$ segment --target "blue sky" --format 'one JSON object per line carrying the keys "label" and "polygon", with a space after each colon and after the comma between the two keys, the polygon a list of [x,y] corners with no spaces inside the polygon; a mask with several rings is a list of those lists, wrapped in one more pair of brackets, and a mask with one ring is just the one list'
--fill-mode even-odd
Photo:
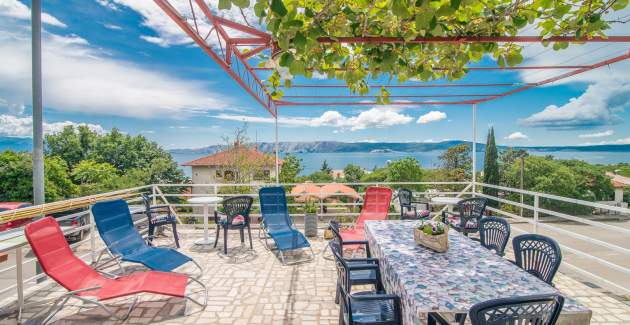
{"label": "blue sky", "polygon": [[[269,114],[184,35],[152,1],[114,0],[50,0],[44,2],[44,99],[46,132],[54,132],[65,125],[84,123],[101,132],[115,127],[131,134],[142,134],[168,148],[187,148],[222,143],[222,138],[247,121],[249,137],[264,141],[273,141],[273,127]],[[571,145],[605,143],[630,143],[630,130],[627,126],[630,101],[630,62],[623,62],[563,82],[531,90],[480,105],[478,112],[478,139],[484,142],[487,126],[494,125],[499,144],[512,145]],[[319,140],[400,142],[471,138],[471,110],[466,106],[376,107],[281,107],[280,141],[312,141]],[[0,94],[0,136],[28,136],[30,132],[30,76],[29,1],[0,0]],[[628,44],[589,44],[558,52],[533,44],[525,47],[526,65],[547,64],[590,64],[628,51]],[[531,72],[472,72],[459,83],[515,82],[533,82],[564,71]],[[630,35],[630,25],[616,25],[610,35]],[[311,83],[340,84],[338,80],[306,80],[298,77],[293,83]],[[402,95],[430,93],[421,89],[391,92]],[[316,90],[318,94],[349,94],[344,90]],[[298,95],[314,94],[310,89],[291,89],[290,93]],[[474,91],[447,89],[441,93],[461,93]],[[241,16],[228,12],[221,15],[238,20]],[[498,90],[478,88],[474,92],[494,92]],[[626,17],[630,11],[625,10],[614,17]],[[486,66],[495,64],[487,59],[480,64]]]}

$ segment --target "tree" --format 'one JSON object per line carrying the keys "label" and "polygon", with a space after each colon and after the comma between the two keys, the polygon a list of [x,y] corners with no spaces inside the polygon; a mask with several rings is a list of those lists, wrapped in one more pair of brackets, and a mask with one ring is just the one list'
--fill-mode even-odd
{"label": "tree", "polygon": [[320,169],[321,172],[331,174],[332,172],[332,168],[328,165],[327,160],[324,160]]}
{"label": "tree", "polygon": [[362,177],[365,175],[365,171],[360,167],[356,165],[352,164],[348,164],[344,169],[344,177],[346,182],[353,183],[360,182]]}
{"label": "tree", "polygon": [[[484,161],[484,169],[483,182],[487,184],[498,185],[500,180],[498,160],[498,156],[494,133],[494,129],[491,127],[488,133],[486,144],[485,154]],[[483,193],[490,196],[497,197],[498,195],[498,190],[495,188],[487,187],[483,187]],[[492,207],[498,208],[499,202],[495,200],[490,199],[487,204]]]}
{"label": "tree", "polygon": [[280,172],[279,179],[281,183],[292,183],[296,182],[297,177],[303,170],[302,164],[302,160],[294,155],[287,154],[283,160],[283,164],[282,164]]}
{"label": "tree", "polygon": [[[31,154],[24,152],[16,152],[8,150],[0,153],[0,200],[5,201],[11,201],[32,202],[32,159]],[[68,168],[65,162],[61,158],[49,156],[45,158],[45,194],[47,202],[73,197],[78,193],[77,187],[73,184],[68,175]]]}
{"label": "tree", "polygon": [[91,160],[97,163],[106,163],[114,167],[122,176],[134,169],[143,170],[145,175],[144,184],[159,183],[185,183],[187,179],[170,154],[153,142],[140,135],[136,136],[125,135],[115,128],[108,133],[101,135],[91,130],[86,126],[80,126],[76,128],[72,126],[67,126],[60,133],[46,135],[46,151],[48,156],[58,156],[67,163],[69,169],[72,169],[83,160]]}
{"label": "tree", "polygon": [[[387,167],[387,182],[418,182],[422,180],[423,175],[423,171],[419,163],[416,158],[411,157],[407,157],[402,159],[394,161],[389,163]],[[420,190],[423,186],[404,186],[413,189]],[[401,187],[399,186],[393,186],[396,187]]]}
{"label": "tree", "polygon": [[462,144],[450,147],[438,158],[442,161],[442,168],[448,176],[450,180],[457,181],[465,181],[470,177],[472,162],[470,145],[466,144]]}
{"label": "tree", "polygon": [[[353,93],[367,94],[369,90],[368,79],[381,80],[384,75],[401,82],[413,78],[424,81],[441,79],[456,80],[465,76],[471,64],[491,55],[500,66],[513,66],[522,62],[522,45],[511,42],[486,42],[482,43],[448,42],[421,44],[409,42],[418,37],[507,36],[523,34],[524,29],[534,26],[540,37],[567,36],[574,38],[601,36],[614,24],[612,12],[622,10],[628,6],[628,0],[556,1],[509,1],[501,0],[439,1],[411,1],[407,0],[367,1],[330,0],[324,1],[257,0],[224,0],[218,2],[218,10],[230,10],[233,5],[247,9],[252,3],[254,12],[264,30],[270,33],[277,48],[270,60],[275,60],[277,67],[266,81],[275,100],[283,95],[281,88],[283,71],[288,69],[291,75],[300,75],[310,78],[317,73],[344,80]],[[341,37],[363,37],[368,36],[394,37],[405,41],[396,43],[346,42],[342,44],[336,41]],[[559,50],[569,47],[569,42],[555,42],[552,49]],[[381,89],[381,98],[387,98],[387,90]],[[321,38],[329,38],[323,43]]]}
{"label": "tree", "polygon": [[329,173],[322,171],[317,171],[307,176],[307,179],[315,183],[325,183],[332,182],[333,180],[333,176]]}
{"label": "tree", "polygon": [[[613,191],[610,179],[599,169],[582,161],[572,160],[556,160],[551,157],[529,156],[524,159],[525,170],[523,177],[525,190],[540,192],[589,201],[609,199],[612,195]],[[553,200],[541,199],[540,206],[547,209],[572,214],[585,214],[590,213],[592,209],[584,206]],[[520,187],[520,162],[516,161],[505,169],[505,186],[516,188]],[[534,199],[530,196],[525,196],[525,204],[532,205]],[[518,194],[513,193],[508,196],[509,200],[518,201]]]}

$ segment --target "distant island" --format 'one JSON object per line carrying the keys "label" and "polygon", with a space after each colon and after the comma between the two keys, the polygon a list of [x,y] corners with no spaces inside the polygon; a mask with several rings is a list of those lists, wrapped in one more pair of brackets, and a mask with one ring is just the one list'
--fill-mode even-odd
{"label": "distant island", "polygon": [[[280,152],[286,153],[381,153],[402,152],[406,153],[417,152],[440,151],[445,150],[450,147],[461,144],[472,144],[468,141],[456,140],[451,141],[433,142],[429,143],[423,142],[407,142],[403,143],[389,142],[354,142],[350,143],[346,142],[326,141],[300,142],[280,142],[279,145]],[[624,145],[600,145],[578,146],[516,146],[511,148],[518,149],[523,149],[528,151],[549,152],[567,151],[584,152],[630,152],[630,144]],[[201,155],[214,153],[220,150],[222,146],[216,145],[212,145],[208,147],[184,149],[173,149],[169,151],[174,154],[197,154]],[[276,144],[268,142],[261,142],[257,144],[260,151],[267,152],[273,152]],[[477,143],[477,150],[480,152],[485,151],[485,144]],[[509,148],[507,146],[499,146],[499,149]]]}
{"label": "distant island", "polygon": [[[280,142],[279,146],[282,153],[387,153],[400,152],[404,153],[438,151],[443,151],[450,147],[461,144],[472,144],[468,141],[458,140],[450,140],[452,141],[432,142],[349,142],[325,141],[297,142]],[[546,152],[570,151],[577,152],[630,152],[630,144],[622,145],[599,145],[577,146],[516,146],[512,148],[531,151]],[[32,140],[28,138],[6,137],[0,136],[0,150],[30,151],[32,146]],[[200,148],[192,148],[170,149],[169,153],[176,154],[207,155],[221,150],[222,146],[218,145],[211,145]],[[259,142],[258,146],[259,150],[265,152],[273,152],[275,144],[271,142]],[[485,144],[477,143],[477,149],[480,153],[485,151]],[[499,149],[504,149],[508,146],[499,146]]]}

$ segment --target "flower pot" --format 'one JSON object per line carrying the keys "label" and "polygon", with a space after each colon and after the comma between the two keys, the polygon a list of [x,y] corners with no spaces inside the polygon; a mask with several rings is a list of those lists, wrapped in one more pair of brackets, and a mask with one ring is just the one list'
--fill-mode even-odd
{"label": "flower pot", "polygon": [[317,237],[318,218],[317,214],[311,213],[307,213],[304,218],[304,222],[305,226],[304,231],[305,236],[310,237]]}
{"label": "flower pot", "polygon": [[414,241],[418,244],[425,247],[440,253],[446,252],[448,249],[448,227],[444,234],[438,235],[428,235],[418,228],[414,228]]}

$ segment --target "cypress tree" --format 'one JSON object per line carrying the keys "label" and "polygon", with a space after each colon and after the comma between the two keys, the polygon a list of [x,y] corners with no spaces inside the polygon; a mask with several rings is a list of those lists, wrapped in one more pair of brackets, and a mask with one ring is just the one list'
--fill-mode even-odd
{"label": "cypress tree", "polygon": [[[487,138],[486,145],[484,161],[484,168],[483,183],[489,184],[498,185],[500,177],[499,175],[498,154],[495,139],[493,126],[489,130]],[[484,194],[496,197],[498,194],[498,190],[494,188],[483,187],[483,192]],[[499,205],[497,201],[489,200],[488,205],[496,208]]]}

